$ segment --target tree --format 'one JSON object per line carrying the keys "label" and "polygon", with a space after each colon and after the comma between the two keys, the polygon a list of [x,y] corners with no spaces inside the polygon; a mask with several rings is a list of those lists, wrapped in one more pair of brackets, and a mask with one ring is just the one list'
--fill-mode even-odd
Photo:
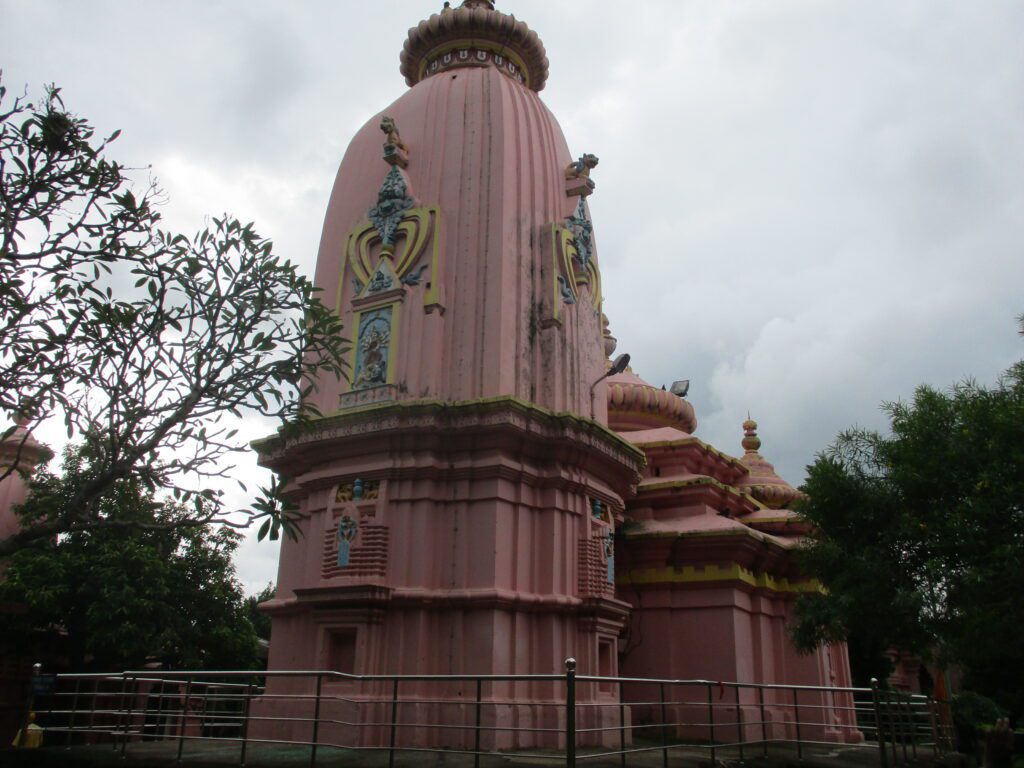
{"label": "tree", "polygon": [[804,649],[854,633],[862,645],[879,650],[894,647],[933,658],[941,665],[959,664],[966,672],[966,683],[1017,712],[1024,712],[1024,646],[1019,639],[1024,622],[1024,438],[1024,360],[1007,371],[995,387],[986,387],[969,380],[945,392],[919,387],[910,403],[886,403],[890,434],[857,429],[847,431],[811,465],[804,489],[810,498],[802,513],[815,525],[811,543],[803,555],[806,568],[828,591],[799,599],[794,637]]}
{"label": "tree", "polygon": [[257,635],[262,640],[270,641],[271,621],[270,616],[258,609],[260,604],[274,598],[276,593],[276,589],[272,581],[258,593],[246,597],[246,614],[252,624]]}
{"label": "tree", "polygon": [[[60,506],[0,544],[0,556],[55,535],[113,526],[202,526],[214,520],[245,526],[255,517],[266,517],[261,536],[295,528],[272,491],[239,522],[210,486],[229,473],[229,455],[248,448],[237,436],[236,421],[244,414],[271,417],[292,429],[317,413],[302,403],[318,373],[342,374],[347,347],[337,315],[318,300],[313,285],[248,225],[224,215],[191,237],[160,230],[162,193],[152,180],[139,191],[130,171],[105,156],[119,132],[99,141],[91,124],[66,110],[58,89],[52,87],[38,106],[22,97],[10,102],[0,82],[0,409],[27,419],[29,428],[52,415],[63,419],[69,437],[89,444],[89,472],[76,475]],[[105,516],[100,501],[115,483],[135,477],[149,490],[173,490],[190,509],[169,520],[140,522]],[[19,468],[0,469],[0,479]]]}
{"label": "tree", "polygon": [[[42,544],[24,548],[10,557],[0,588],[0,596],[24,607],[24,612],[13,616],[6,632],[16,638],[49,647],[54,656],[66,655],[73,670],[136,668],[156,660],[167,666],[200,669],[255,668],[258,662],[256,634],[248,618],[245,599],[230,559],[242,537],[226,526],[175,526],[176,522],[192,513],[178,504],[158,501],[139,479],[118,479],[99,502],[100,513],[113,519],[138,522],[138,527],[101,527],[78,530]],[[87,451],[70,449],[65,454],[62,477],[43,469],[32,483],[32,494],[20,511],[27,524],[50,515],[80,484],[76,476],[90,471]]]}

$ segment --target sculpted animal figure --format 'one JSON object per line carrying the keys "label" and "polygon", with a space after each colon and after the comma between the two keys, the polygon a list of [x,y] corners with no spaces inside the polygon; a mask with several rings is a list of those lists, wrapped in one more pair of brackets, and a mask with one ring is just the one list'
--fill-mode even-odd
{"label": "sculpted animal figure", "polygon": [[407,152],[408,149],[402,140],[394,120],[388,116],[383,116],[379,127],[386,136],[385,144],[394,146],[402,150]]}
{"label": "sculpted animal figure", "polygon": [[566,169],[566,179],[589,179],[590,170],[597,166],[599,161],[595,155],[591,154],[584,154],[577,160],[570,163]]}

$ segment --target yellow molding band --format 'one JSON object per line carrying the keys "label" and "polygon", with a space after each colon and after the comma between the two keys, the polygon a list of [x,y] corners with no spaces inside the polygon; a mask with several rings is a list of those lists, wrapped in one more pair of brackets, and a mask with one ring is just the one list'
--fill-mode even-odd
{"label": "yellow molding band", "polygon": [[672,566],[621,571],[616,576],[616,583],[622,585],[641,585],[675,583],[701,583],[723,581],[739,581],[752,587],[780,593],[824,592],[821,584],[815,579],[806,579],[791,581],[787,578],[777,578],[768,573],[756,573],[743,567],[735,562],[726,567],[711,564],[701,567],[688,565],[678,569]]}

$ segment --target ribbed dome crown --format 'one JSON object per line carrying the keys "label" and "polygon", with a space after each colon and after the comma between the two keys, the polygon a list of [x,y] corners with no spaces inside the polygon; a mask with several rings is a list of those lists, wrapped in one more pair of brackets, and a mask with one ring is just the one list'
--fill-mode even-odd
{"label": "ribbed dome crown", "polygon": [[467,0],[457,8],[447,7],[410,29],[400,57],[400,70],[409,86],[413,86],[427,77],[455,68],[470,66],[492,66],[535,91],[543,90],[548,74],[548,62],[544,46],[537,34],[522,21],[494,9],[494,3],[489,0]]}

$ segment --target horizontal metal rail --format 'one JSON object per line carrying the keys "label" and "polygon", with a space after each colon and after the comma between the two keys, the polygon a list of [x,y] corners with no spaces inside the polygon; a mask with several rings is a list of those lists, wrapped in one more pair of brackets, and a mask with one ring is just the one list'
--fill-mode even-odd
{"label": "horizontal metal rail", "polygon": [[51,676],[46,685],[34,680],[36,721],[50,736],[46,744],[107,744],[123,754],[143,743],[162,744],[180,760],[188,745],[204,742],[238,746],[240,765],[244,765],[250,745],[309,747],[312,766],[319,748],[387,753],[391,766],[397,752],[471,755],[477,767],[482,756],[513,752],[520,758],[548,759],[561,753],[566,764],[618,756],[625,767],[630,755],[662,751],[666,765],[672,750],[705,754],[714,762],[719,755],[768,754],[770,748],[796,749],[798,758],[807,750],[843,746],[873,750],[883,768],[917,760],[921,751],[937,757],[952,749],[952,723],[947,704],[919,694],[871,688],[746,683],[698,679],[577,676],[573,660],[567,660],[565,675],[491,675],[357,675],[324,670],[251,671],[130,670],[120,673],[74,673]]}

